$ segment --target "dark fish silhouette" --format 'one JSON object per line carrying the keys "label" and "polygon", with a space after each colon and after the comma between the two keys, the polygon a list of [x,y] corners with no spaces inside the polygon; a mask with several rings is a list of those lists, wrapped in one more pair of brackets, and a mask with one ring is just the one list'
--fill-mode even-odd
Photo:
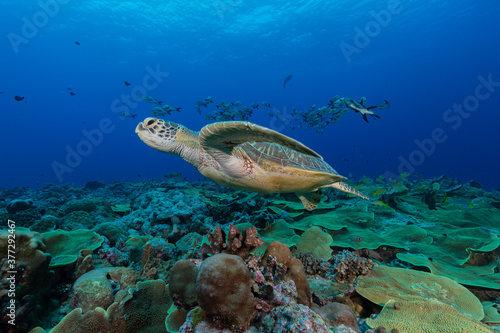
{"label": "dark fish silhouette", "polygon": [[120,115],[120,117],[125,118],[131,118],[136,119],[134,118],[138,115],[136,114],[132,114],[129,112],[122,112]]}
{"label": "dark fish silhouette", "polygon": [[4,94],[4,92],[0,91],[0,94]]}
{"label": "dark fish silhouette", "polygon": [[130,86],[132,84],[127,81],[124,81],[124,83],[126,86]]}
{"label": "dark fish silhouette", "polygon": [[142,95],[138,95],[135,97],[143,99],[146,102],[159,105],[161,106],[163,102],[164,101],[159,101],[153,98],[153,97]]}
{"label": "dark fish silhouette", "polygon": [[382,103],[378,104],[378,105],[367,107],[368,110],[375,109],[381,109],[389,107],[390,105],[389,101],[385,100],[384,101],[386,102]]}
{"label": "dark fish silhouette", "polygon": [[287,84],[288,84],[293,77],[293,75],[288,75],[284,80],[283,84],[283,88],[285,89]]}
{"label": "dark fish silhouette", "polygon": [[70,93],[71,97],[72,96],[76,95],[72,90]]}
{"label": "dark fish silhouette", "polygon": [[437,206],[436,198],[436,192],[431,190],[431,191],[426,192],[422,197],[420,201],[426,204],[430,210],[437,210],[437,208],[441,208],[442,207]]}
{"label": "dark fish silhouette", "polygon": [[80,42],[76,41],[75,42],[76,45],[81,45]]}
{"label": "dark fish silhouette", "polygon": [[24,100],[25,97],[21,96],[16,96],[18,95],[14,96],[14,98],[16,101],[20,101]]}

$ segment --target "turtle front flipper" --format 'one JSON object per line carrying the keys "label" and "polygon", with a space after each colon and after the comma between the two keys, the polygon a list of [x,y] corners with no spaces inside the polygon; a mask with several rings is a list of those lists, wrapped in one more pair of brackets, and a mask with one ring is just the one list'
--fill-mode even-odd
{"label": "turtle front flipper", "polygon": [[343,192],[353,194],[363,199],[370,200],[370,198],[364,194],[359,191],[355,189],[349,185],[343,182],[340,181],[326,186],[324,187],[332,187]]}
{"label": "turtle front flipper", "polygon": [[318,189],[318,191],[312,192],[297,192],[295,193],[302,203],[305,209],[309,211],[314,210],[317,206],[321,200],[321,193]]}

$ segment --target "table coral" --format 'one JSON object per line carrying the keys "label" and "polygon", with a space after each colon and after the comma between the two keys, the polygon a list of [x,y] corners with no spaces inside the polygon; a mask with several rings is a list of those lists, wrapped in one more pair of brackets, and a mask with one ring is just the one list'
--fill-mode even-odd
{"label": "table coral", "polygon": [[466,316],[459,313],[452,307],[436,300],[400,301],[390,300],[385,305],[380,314],[374,319],[368,318],[366,322],[371,327],[384,326],[387,330],[396,329],[400,332],[424,333],[428,332],[439,333],[473,332],[476,333],[492,333],[493,331],[484,325]]}
{"label": "table coral", "polygon": [[[76,262],[78,253],[82,250],[90,250],[92,251],[100,247],[104,240],[103,238],[93,231],[83,229],[72,231],[66,231],[58,229],[58,230],[47,232],[42,234],[46,240],[46,244],[47,252],[53,256],[53,261],[57,261],[57,256],[65,256],[64,264]],[[56,267],[57,263],[51,261],[51,267]]]}
{"label": "table coral", "polygon": [[372,270],[372,276],[360,277],[357,281],[355,288],[358,293],[375,303],[381,305],[386,304],[392,299],[398,301],[419,301],[432,299],[437,300],[452,307],[462,314],[479,321],[484,318],[484,312],[481,304],[477,297],[463,286],[448,278],[424,272],[408,269],[391,267],[380,265],[379,267]]}

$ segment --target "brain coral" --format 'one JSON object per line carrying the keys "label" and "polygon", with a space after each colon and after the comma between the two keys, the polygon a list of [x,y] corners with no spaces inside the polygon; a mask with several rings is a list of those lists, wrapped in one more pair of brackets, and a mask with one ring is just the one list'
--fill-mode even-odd
{"label": "brain coral", "polygon": [[244,327],[248,325],[254,314],[254,297],[251,291],[251,287],[253,282],[250,273],[243,260],[238,255],[219,254],[211,257],[203,261],[197,280],[197,299],[200,306],[209,316],[221,318],[223,323],[240,327]]}

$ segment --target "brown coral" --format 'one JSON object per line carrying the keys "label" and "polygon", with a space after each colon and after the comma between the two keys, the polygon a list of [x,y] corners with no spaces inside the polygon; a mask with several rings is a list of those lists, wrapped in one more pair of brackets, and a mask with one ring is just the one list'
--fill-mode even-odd
{"label": "brown coral", "polygon": [[331,327],[335,327],[343,324],[344,325],[359,333],[360,331],[358,325],[356,316],[353,310],[348,306],[344,304],[333,302],[334,303],[329,303],[317,309],[314,309],[314,311],[322,316],[327,324]]}
{"label": "brown coral", "polygon": [[263,240],[257,236],[258,232],[255,227],[244,229],[241,233],[236,226],[231,224],[229,227],[229,231],[226,243],[226,234],[219,225],[215,229],[212,233],[207,235],[210,245],[204,243],[200,251],[205,259],[209,254],[216,254],[220,253],[233,254],[237,255],[244,259],[252,252],[263,244]]}
{"label": "brown coral", "polygon": [[273,241],[268,247],[261,261],[270,269],[270,263],[273,263],[272,257],[276,259],[278,269],[280,263],[284,265],[288,268],[285,275],[285,280],[288,281],[293,280],[295,283],[298,295],[298,301],[300,304],[309,305],[311,302],[311,294],[310,287],[305,275],[304,267],[301,261],[293,257],[290,250],[287,245],[277,241]]}
{"label": "brown coral", "polygon": [[177,306],[186,308],[188,311],[197,304],[196,295],[196,282],[198,274],[198,269],[195,264],[188,260],[180,260],[172,268],[169,282],[170,294]]}
{"label": "brown coral", "polygon": [[227,254],[219,254],[206,259],[201,266],[197,281],[197,299],[200,306],[212,319],[212,321],[218,321],[222,324],[229,327],[232,325],[242,328],[248,325],[254,314],[255,301],[251,289],[253,282],[249,271],[244,262],[239,256]]}

